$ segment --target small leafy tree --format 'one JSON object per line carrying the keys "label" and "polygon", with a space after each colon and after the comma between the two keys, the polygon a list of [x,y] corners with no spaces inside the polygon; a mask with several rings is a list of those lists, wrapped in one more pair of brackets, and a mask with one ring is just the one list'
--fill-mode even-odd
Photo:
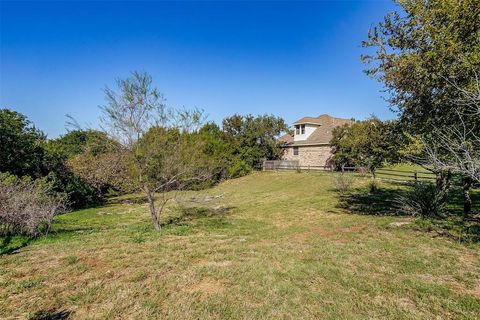
{"label": "small leafy tree", "polygon": [[396,130],[395,122],[389,121],[381,122],[376,116],[369,119],[338,127],[334,129],[331,142],[334,154],[333,161],[336,167],[349,166],[365,167],[374,175],[375,170],[386,162],[393,163],[399,161],[398,147],[401,140],[401,136]]}
{"label": "small leafy tree", "polygon": [[[212,174],[212,167],[204,156],[201,135],[196,134],[197,130],[202,119],[202,115],[200,111],[176,110],[168,109],[164,103],[163,97],[153,85],[151,76],[145,73],[133,72],[129,78],[117,80],[117,92],[107,87],[105,91],[107,104],[101,107],[103,115],[101,119],[105,129],[118,143],[122,152],[129,163],[129,181],[146,195],[153,225],[156,230],[160,230],[161,226],[160,218],[166,203],[173,198],[167,195],[168,191],[183,189],[190,185],[204,180]],[[155,198],[159,193],[161,198]]]}

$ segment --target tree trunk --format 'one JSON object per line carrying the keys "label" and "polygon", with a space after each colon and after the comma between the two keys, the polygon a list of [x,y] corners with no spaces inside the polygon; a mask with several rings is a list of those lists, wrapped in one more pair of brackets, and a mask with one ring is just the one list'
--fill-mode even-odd
{"label": "tree trunk", "polygon": [[156,231],[158,231],[161,229],[161,225],[159,219],[155,205],[154,194],[154,193],[149,190],[146,186],[145,191],[145,192],[147,196],[148,205],[152,220],[153,225]]}
{"label": "tree trunk", "polygon": [[472,211],[472,201],[470,195],[470,189],[472,185],[472,180],[469,176],[464,176],[463,181],[463,190],[464,208],[463,213],[465,219]]}
{"label": "tree trunk", "polygon": [[446,201],[447,199],[448,191],[450,187],[451,171],[449,170],[442,170],[438,172],[436,172],[436,187],[437,195],[441,195],[443,199],[442,200]]}
{"label": "tree trunk", "polygon": [[377,191],[377,187],[376,176],[375,168],[374,168],[372,169],[371,170],[372,176],[372,180],[370,186],[370,193],[375,193]]}

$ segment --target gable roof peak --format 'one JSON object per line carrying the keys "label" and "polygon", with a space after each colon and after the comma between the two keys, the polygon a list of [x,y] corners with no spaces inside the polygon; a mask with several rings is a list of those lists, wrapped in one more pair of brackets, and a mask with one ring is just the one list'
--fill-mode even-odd
{"label": "gable roof peak", "polygon": [[280,140],[288,145],[299,145],[322,144],[329,144],[332,137],[332,132],[335,127],[340,126],[346,124],[350,124],[354,122],[350,119],[345,119],[333,117],[327,114],[322,114],[317,117],[306,117],[302,118],[294,123],[294,125],[303,124],[314,124],[318,127],[310,134],[306,140],[294,141],[293,136],[287,134],[280,139]]}

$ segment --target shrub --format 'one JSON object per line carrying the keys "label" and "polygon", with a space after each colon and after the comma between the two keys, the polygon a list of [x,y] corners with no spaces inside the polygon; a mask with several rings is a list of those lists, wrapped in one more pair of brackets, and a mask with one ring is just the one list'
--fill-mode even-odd
{"label": "shrub", "polygon": [[375,193],[378,189],[378,184],[376,179],[371,179],[369,183],[368,184],[369,193]]}
{"label": "shrub", "polygon": [[404,194],[397,196],[394,200],[395,206],[400,214],[424,217],[430,217],[441,216],[445,210],[446,200],[445,202],[446,197],[443,191],[438,191],[433,183],[423,182],[416,182],[412,188]]}
{"label": "shrub", "polygon": [[244,161],[236,157],[232,159],[230,164],[227,169],[227,178],[236,178],[241,177],[246,175],[252,171],[252,168],[247,165]]}
{"label": "shrub", "polygon": [[354,175],[342,172],[341,173],[337,173],[333,175],[334,182],[334,186],[335,190],[339,192],[340,194],[344,194],[348,192],[350,189],[354,181]]}
{"label": "shrub", "polygon": [[19,178],[9,174],[2,173],[0,176],[0,233],[4,235],[13,234],[21,234],[29,236],[37,236],[41,234],[48,234],[54,217],[65,209],[65,195],[54,193],[50,184],[44,179]]}

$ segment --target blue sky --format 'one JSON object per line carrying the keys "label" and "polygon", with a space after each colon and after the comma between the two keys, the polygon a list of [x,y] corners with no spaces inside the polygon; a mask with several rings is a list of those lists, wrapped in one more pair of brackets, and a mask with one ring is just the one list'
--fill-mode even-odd
{"label": "blue sky", "polygon": [[98,106],[104,102],[102,89],[107,85],[112,86],[115,78],[128,76],[132,70],[146,71],[152,75],[157,86],[167,99],[167,104],[176,107],[197,107],[205,110],[209,119],[220,123],[224,117],[234,114],[276,114],[291,123],[298,118],[326,113],[342,117],[362,119],[373,113],[384,119],[395,117],[382,97],[381,85],[365,75],[359,57],[364,50],[361,46],[371,24],[380,21],[386,13],[399,8],[391,1],[257,2],[71,2],[0,2],[0,107],[8,107],[25,114],[51,138],[65,133],[66,114],[70,114],[82,124],[96,126],[99,113]]}

